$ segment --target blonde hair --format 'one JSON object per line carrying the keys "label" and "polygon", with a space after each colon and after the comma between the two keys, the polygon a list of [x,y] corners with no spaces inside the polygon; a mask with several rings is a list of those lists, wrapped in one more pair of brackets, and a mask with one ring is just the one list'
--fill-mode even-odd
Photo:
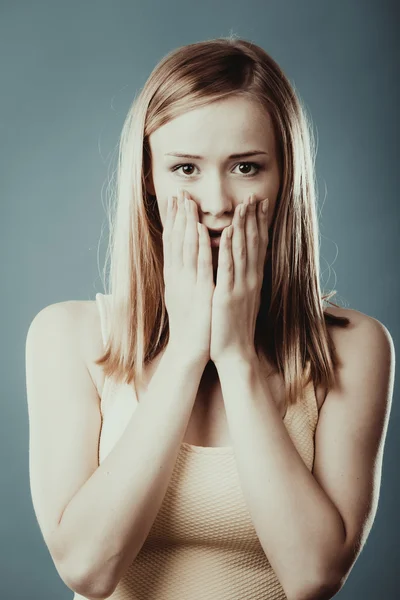
{"label": "blonde hair", "polygon": [[178,48],[165,56],[153,70],[138,97],[134,100],[124,123],[120,142],[116,189],[109,215],[110,237],[106,260],[110,259],[110,274],[106,293],[111,295],[111,320],[110,335],[104,353],[95,363],[103,367],[105,376],[128,383],[142,381],[144,368],[168,343],[169,330],[164,295],[162,226],[156,199],[145,190],[151,167],[149,136],[159,127],[185,112],[234,95],[244,97],[259,103],[272,119],[277,143],[281,182],[270,230],[269,254],[265,266],[260,308],[256,326],[255,345],[258,356],[261,350],[283,377],[287,401],[292,404],[302,395],[304,387],[312,379],[315,385],[322,383],[327,390],[334,384],[338,358],[327,325],[347,327],[349,319],[325,313],[323,303],[328,301],[337,291],[321,296],[319,281],[319,254],[314,162],[315,148],[311,125],[293,87],[276,62],[260,46],[231,36],[191,44]]}

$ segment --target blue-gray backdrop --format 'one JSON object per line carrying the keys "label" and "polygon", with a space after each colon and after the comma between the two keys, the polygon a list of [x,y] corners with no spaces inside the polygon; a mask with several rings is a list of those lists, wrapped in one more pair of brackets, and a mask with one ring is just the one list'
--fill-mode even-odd
{"label": "blue-gray backdrop", "polygon": [[[107,225],[104,209],[107,182],[115,163],[115,148],[128,107],[156,63],[175,46],[235,33],[260,45],[274,57],[294,83],[312,116],[318,136],[317,168],[320,206],[322,286],[338,289],[337,301],[382,320],[396,343],[399,338],[399,282],[398,278],[399,246],[399,197],[396,189],[398,149],[399,55],[397,6],[395,2],[364,0],[325,2],[318,0],[225,0],[113,1],[0,1],[0,52],[1,70],[0,121],[1,264],[2,412],[0,423],[1,480],[0,541],[0,596],[2,600],[67,599],[73,595],[58,575],[40,533],[31,502],[28,471],[28,420],[26,399],[24,345],[29,324],[36,313],[47,304],[72,299],[94,299],[95,292],[103,291],[99,269],[104,259]],[[384,459],[382,487],[378,512],[370,537],[339,598],[348,599],[393,600],[399,597],[398,550],[400,496],[397,463],[399,452],[399,410],[395,391]]]}

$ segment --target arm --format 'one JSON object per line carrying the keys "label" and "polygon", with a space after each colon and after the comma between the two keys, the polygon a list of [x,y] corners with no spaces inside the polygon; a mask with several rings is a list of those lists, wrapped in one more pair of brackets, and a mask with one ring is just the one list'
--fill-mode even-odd
{"label": "arm", "polygon": [[317,428],[314,470],[310,473],[294,446],[279,415],[267,384],[260,374],[257,360],[246,364],[242,361],[220,363],[217,367],[244,494],[261,544],[289,599],[324,600],[333,596],[342,586],[359,553],[372,525],[378,503],[383,450],[392,393],[394,357],[390,335],[376,320],[366,318],[356,331],[340,332],[342,341],[338,348],[343,364],[339,379],[341,387],[329,393],[322,408]]}
{"label": "arm", "polygon": [[108,597],[140,550],[155,519],[165,495],[196,396],[204,365],[187,361],[174,350],[167,347],[142,401],[137,407],[123,434],[110,453],[100,465],[95,464],[100,424],[98,397],[80,350],[75,315],[61,303],[46,308],[35,318],[28,333],[26,350],[28,399],[30,415],[30,463],[32,494],[39,522],[55,563],[65,582],[78,593],[97,598]]}

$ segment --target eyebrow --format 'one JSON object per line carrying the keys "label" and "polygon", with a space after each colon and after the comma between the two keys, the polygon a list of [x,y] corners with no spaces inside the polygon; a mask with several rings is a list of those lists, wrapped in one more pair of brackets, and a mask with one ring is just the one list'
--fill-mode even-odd
{"label": "eyebrow", "polygon": [[[264,151],[256,150],[252,150],[254,151],[250,151],[242,153],[233,154],[228,157],[230,159],[234,159],[257,155],[268,155],[268,153]],[[201,160],[205,158],[198,155],[193,155],[185,153],[178,152],[174,152],[166,153],[165,156],[173,156],[181,158],[185,158]]]}

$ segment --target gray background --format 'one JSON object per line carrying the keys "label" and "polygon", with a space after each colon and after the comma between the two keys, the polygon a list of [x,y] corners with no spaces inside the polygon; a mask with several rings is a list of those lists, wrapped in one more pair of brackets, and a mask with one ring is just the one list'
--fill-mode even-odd
{"label": "gray background", "polygon": [[[145,2],[130,1],[48,2],[0,2],[0,59],[1,63],[0,126],[1,260],[2,416],[0,424],[1,480],[0,545],[0,599],[70,599],[73,593],[61,582],[41,535],[31,504],[28,471],[28,422],[25,382],[25,340],[28,327],[35,314],[48,304],[71,299],[94,299],[96,291],[103,291],[99,267],[103,265],[107,227],[104,209],[107,181],[115,165],[114,151],[128,107],[157,62],[174,47],[233,33],[259,44],[277,60],[296,87],[313,117],[319,140],[317,162],[321,233],[321,285],[339,290],[338,301],[377,318],[389,328],[396,347],[399,336],[398,230],[399,222],[397,179],[399,99],[395,1],[239,1],[199,2],[178,0]],[[399,410],[395,393],[385,452],[379,509],[370,537],[339,597],[345,599],[398,599],[398,550],[400,493],[396,467],[399,451]]]}

